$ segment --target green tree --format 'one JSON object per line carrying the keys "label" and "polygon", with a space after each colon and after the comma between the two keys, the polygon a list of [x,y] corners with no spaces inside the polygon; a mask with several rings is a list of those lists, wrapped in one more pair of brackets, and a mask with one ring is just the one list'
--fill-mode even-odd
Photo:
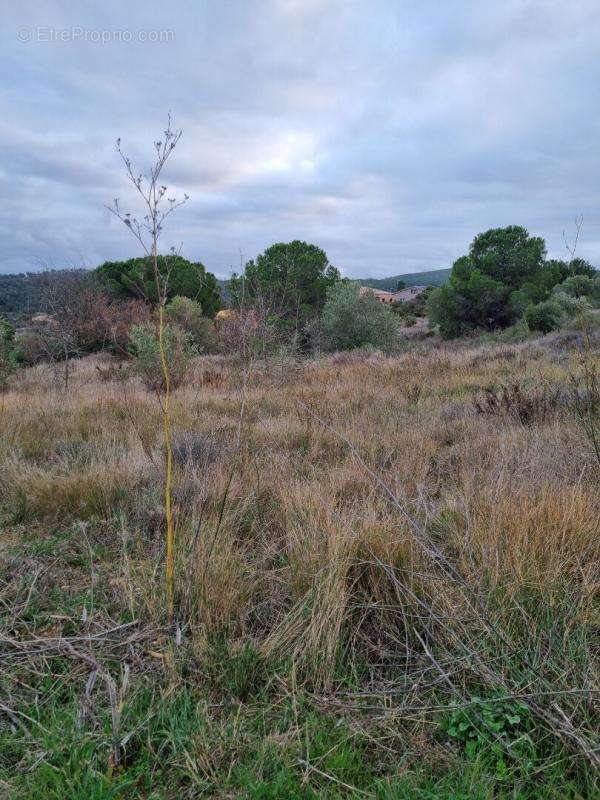
{"label": "green tree", "polygon": [[387,351],[393,350],[398,341],[399,320],[392,310],[379,302],[371,291],[360,295],[358,285],[349,281],[340,281],[329,288],[322,315],[322,327],[326,342],[331,349],[340,350],[352,349],[364,346],[371,346]]}
{"label": "green tree", "polygon": [[330,265],[326,254],[319,246],[296,240],[289,243],[277,243],[268,248],[254,260],[247,261],[243,275],[233,274],[228,286],[233,305],[237,308],[244,306],[260,307],[266,314],[296,322],[296,327],[318,311],[324,304],[327,291],[340,277],[337,269]]}
{"label": "green tree", "polygon": [[473,329],[480,328],[490,330],[510,324],[516,316],[516,311],[509,301],[510,290],[506,285],[475,268],[470,256],[458,258],[453,267],[451,277],[447,283],[432,292],[428,304],[428,311],[431,322],[438,327],[443,338],[447,339],[466,334]]}
{"label": "green tree", "polygon": [[570,261],[551,259],[545,262],[544,269],[551,274],[553,280],[552,286],[563,282],[569,277],[576,275],[584,275],[593,278],[597,276],[598,272],[589,262],[582,258],[575,258]]}
{"label": "green tree", "polygon": [[491,229],[476,236],[470,247],[469,256],[475,269],[514,290],[521,288],[527,282],[537,283],[541,276],[545,259],[546,250],[544,240],[540,237],[531,237],[525,228],[518,226],[510,226],[503,228]]}
{"label": "green tree", "polygon": [[443,338],[451,338],[479,328],[491,330],[509,325],[530,305],[545,300],[562,273],[559,261],[547,266],[543,238],[530,236],[524,227],[510,226],[505,228],[491,229],[477,236],[471,245],[468,256],[461,257],[454,263],[448,283],[432,293],[428,306],[430,320],[438,326]]}
{"label": "green tree", "polygon": [[[191,262],[177,254],[157,257],[158,270],[168,288],[168,299],[178,296],[190,298],[199,302],[205,315],[211,317],[221,308],[221,297],[218,281],[212,273],[208,272],[200,262]],[[152,257],[140,257],[124,261],[106,262],[97,268],[96,273],[103,284],[113,293],[120,296],[142,298],[152,303],[158,303],[156,282]]]}

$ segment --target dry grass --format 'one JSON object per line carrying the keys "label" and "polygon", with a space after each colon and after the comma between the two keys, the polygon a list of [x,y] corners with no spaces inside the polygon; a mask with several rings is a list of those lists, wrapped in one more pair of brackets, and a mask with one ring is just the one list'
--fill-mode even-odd
{"label": "dry grass", "polygon": [[[397,359],[357,352],[297,363],[286,375],[271,365],[256,365],[246,386],[244,415],[240,418],[242,369],[221,356],[198,359],[191,380],[172,396],[176,463],[174,502],[178,560],[175,592],[185,635],[199,656],[215,634],[254,643],[267,660],[292,665],[294,678],[329,699],[340,691],[340,673],[350,661],[365,665],[363,689],[380,703],[382,716],[466,698],[486,686],[518,694],[537,693],[532,712],[580,756],[593,747],[593,708],[599,687],[592,640],[598,621],[600,502],[598,464],[569,402],[568,389],[576,363],[575,350],[553,347],[551,339],[516,345],[440,346],[426,341]],[[78,361],[69,395],[55,389],[50,372],[39,366],[24,373],[3,400],[0,487],[8,542],[33,529],[43,538],[48,529],[85,521],[91,536],[111,546],[111,570],[103,569],[115,615],[126,612],[158,625],[164,614],[159,414],[155,398],[134,380],[100,381],[94,357]],[[518,386],[519,403],[529,398],[526,421],[519,413],[477,413],[485,391]],[[459,579],[418,540],[421,534],[439,550]],[[394,505],[361,464],[360,458],[398,501]],[[544,692],[560,692],[560,710],[540,698]],[[17,602],[13,584],[6,602]]]}

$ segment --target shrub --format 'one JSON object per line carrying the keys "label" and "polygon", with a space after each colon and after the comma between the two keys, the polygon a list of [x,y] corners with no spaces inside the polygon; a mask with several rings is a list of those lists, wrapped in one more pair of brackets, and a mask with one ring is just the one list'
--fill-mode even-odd
{"label": "shrub", "polygon": [[526,309],[524,317],[530,330],[541,332],[545,334],[557,329],[560,325],[562,314],[559,304],[553,300],[549,300],[530,306]]}
{"label": "shrub", "polygon": [[446,339],[453,338],[477,329],[492,330],[505,327],[515,321],[518,310],[509,301],[509,287],[474,267],[469,257],[464,257],[457,260],[453,267],[451,277],[447,283],[432,293],[428,303],[428,312],[432,324],[439,326],[440,335]]}
{"label": "shrub", "polygon": [[57,362],[76,355],[80,352],[74,337],[66,328],[61,328],[54,316],[45,314],[41,314],[33,317],[27,326],[18,330],[14,336],[20,357],[25,364],[30,365],[46,361]]}
{"label": "shrub", "polygon": [[328,290],[322,317],[322,326],[330,349],[344,350],[367,346],[378,348],[384,351],[391,351],[398,343],[399,320],[394,312],[378,301],[371,291],[360,296],[358,285],[350,282],[341,281]]}
{"label": "shrub", "polygon": [[587,298],[592,301],[600,301],[600,277],[591,277],[587,275],[572,275],[563,282],[554,288],[554,294],[563,294],[573,298]]}
{"label": "shrub", "polygon": [[[165,382],[160,353],[158,335],[156,327],[150,324],[133,326],[131,334],[131,348],[134,359],[136,371],[148,389],[159,391],[165,391]],[[171,388],[176,388],[182,384],[187,374],[190,360],[197,352],[189,333],[176,325],[166,324],[164,334],[164,342]]]}
{"label": "shrub", "polygon": [[561,393],[557,390],[551,393],[540,390],[527,391],[519,383],[514,383],[501,389],[487,388],[482,397],[476,397],[473,402],[473,406],[477,414],[497,416],[508,416],[522,425],[529,425],[535,422],[545,422],[562,402]]}
{"label": "shrub", "polygon": [[15,332],[13,326],[0,318],[0,390],[4,389],[7,385],[8,379],[17,369],[17,352],[14,337]]}
{"label": "shrub", "polygon": [[98,316],[104,347],[118,354],[122,355],[127,353],[133,327],[139,325],[150,324],[152,316],[151,308],[141,300],[128,300],[122,301],[116,300],[106,304],[102,303],[101,312]]}
{"label": "shrub", "polygon": [[200,352],[214,352],[216,348],[216,340],[214,324],[210,319],[202,315],[202,309],[199,303],[189,298],[182,296],[176,296],[166,305],[166,314],[169,322],[177,325],[191,335],[193,342]]}
{"label": "shrub", "polygon": [[417,317],[413,314],[409,313],[400,318],[404,327],[412,327],[416,325]]}
{"label": "shrub", "polygon": [[118,298],[110,298],[106,291],[92,290],[83,297],[77,312],[70,321],[69,329],[77,345],[78,351],[82,353],[106,350],[122,355],[126,354],[133,326],[151,323],[152,313],[150,306],[140,300],[122,300]]}
{"label": "shrub", "polygon": [[563,314],[568,317],[573,317],[581,312],[585,313],[589,311],[591,307],[588,297],[576,297],[561,291],[553,295],[553,301],[560,309]]}
{"label": "shrub", "polygon": [[217,319],[216,330],[219,348],[222,352],[234,354],[243,358],[262,357],[274,351],[282,339],[272,319],[265,316],[264,312],[253,309],[237,312],[232,310]]}

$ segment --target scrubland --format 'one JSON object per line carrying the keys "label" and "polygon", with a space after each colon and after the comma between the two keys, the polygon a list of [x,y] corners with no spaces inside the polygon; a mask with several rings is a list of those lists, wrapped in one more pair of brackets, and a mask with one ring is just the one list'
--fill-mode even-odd
{"label": "scrubland", "polygon": [[600,539],[600,466],[581,414],[592,420],[594,399],[582,382],[582,356],[577,334],[562,333],[518,343],[474,340],[445,345],[426,339],[395,358],[362,351],[310,359],[276,359],[249,364],[221,356],[199,357],[186,384],[173,394],[176,544],[176,624],[165,619],[163,455],[160,401],[134,378],[112,379],[103,356],[76,361],[68,393],[47,365],[24,370],[1,399],[0,490],[2,520],[0,554],[0,794],[12,798],[234,798],[586,798],[598,796],[598,603]]}

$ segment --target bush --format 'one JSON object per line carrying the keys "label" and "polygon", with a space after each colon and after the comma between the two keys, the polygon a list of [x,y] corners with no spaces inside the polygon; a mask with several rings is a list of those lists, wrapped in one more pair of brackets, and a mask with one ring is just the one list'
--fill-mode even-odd
{"label": "bush", "polygon": [[350,282],[341,281],[328,290],[322,317],[322,329],[330,350],[345,350],[368,346],[387,351],[392,350],[398,343],[399,320],[393,311],[378,301],[371,291],[360,296],[358,285]]}
{"label": "bush", "polygon": [[549,300],[528,307],[525,312],[524,318],[530,330],[541,332],[545,334],[557,329],[560,325],[562,314],[560,306],[555,300]]}
{"label": "bush", "polygon": [[6,387],[9,376],[16,371],[18,362],[17,353],[14,338],[14,327],[4,320],[0,319],[0,391]]}
{"label": "bush", "polygon": [[563,314],[568,317],[573,317],[582,312],[585,313],[589,311],[591,307],[591,305],[587,297],[576,297],[561,291],[553,295],[552,301],[558,306]]}
{"label": "bush", "polygon": [[[135,370],[149,390],[165,391],[165,382],[159,346],[158,333],[156,327],[150,324],[133,326],[131,334],[131,349],[134,360]],[[164,342],[171,389],[176,388],[182,384],[188,371],[190,359],[198,353],[192,341],[190,334],[177,325],[167,324],[164,331]]]}
{"label": "bush", "polygon": [[216,330],[219,349],[223,352],[235,355],[244,358],[259,358],[273,352],[281,342],[281,337],[276,325],[272,318],[267,318],[263,312],[253,309],[238,312],[231,310],[220,312],[222,316],[216,318]]}
{"label": "bush", "polygon": [[451,277],[447,283],[432,292],[428,302],[428,314],[432,325],[437,325],[441,336],[445,339],[454,338],[478,329],[489,330],[505,327],[515,321],[517,315],[515,307],[509,302],[509,288],[504,284],[485,274],[473,266],[469,257],[464,257],[457,260],[453,267]]}
{"label": "bush", "polygon": [[216,348],[216,338],[214,324],[210,319],[202,315],[202,309],[199,303],[187,297],[177,296],[166,305],[166,314],[169,322],[177,325],[190,335],[199,352],[214,352]]}
{"label": "bush", "polygon": [[69,323],[69,329],[80,353],[108,350],[122,356],[127,353],[132,329],[134,325],[149,324],[152,318],[152,312],[150,306],[140,300],[123,300],[116,298],[111,298],[104,292],[96,290],[89,293],[80,306],[78,312]]}
{"label": "bush", "polygon": [[53,315],[41,314],[32,318],[27,326],[18,330],[14,336],[20,359],[28,366],[42,362],[58,362],[79,354],[80,352],[74,335],[59,324]]}
{"label": "bush", "polygon": [[554,294],[563,294],[575,299],[587,298],[591,301],[600,301],[600,277],[591,277],[587,275],[573,275],[568,278],[562,283],[555,287],[553,291]]}

